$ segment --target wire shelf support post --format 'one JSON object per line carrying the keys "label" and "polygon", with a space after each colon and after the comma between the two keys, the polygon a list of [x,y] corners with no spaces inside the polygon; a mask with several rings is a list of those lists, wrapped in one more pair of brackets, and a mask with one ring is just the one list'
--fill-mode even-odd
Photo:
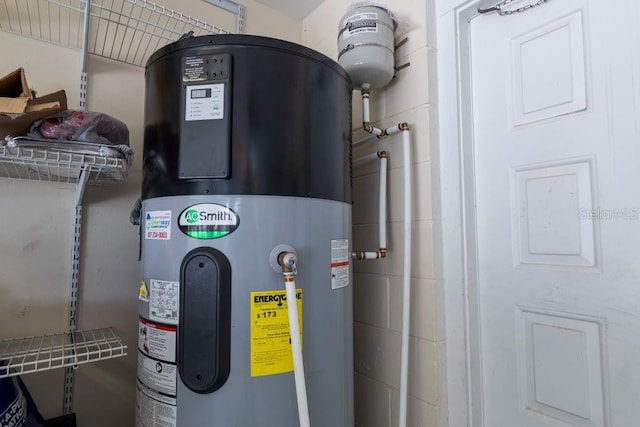
{"label": "wire shelf support post", "polygon": [[86,110],[87,104],[88,76],[88,59],[89,53],[88,49],[89,43],[90,11],[91,9],[91,0],[86,0],[84,10],[83,33],[81,58],[80,83],[80,110]]}
{"label": "wire shelf support post", "polygon": [[[79,178],[76,184],[75,201],[75,214],[74,221],[71,274],[69,305],[69,324],[68,324],[71,340],[74,345],[74,333],[77,329],[78,309],[78,296],[80,276],[82,219],[83,210],[82,201],[90,173],[90,167],[86,163],[82,168]],[[63,410],[63,415],[71,414],[73,409],[74,376],[77,365],[65,367]],[[75,351],[69,356],[75,358]]]}

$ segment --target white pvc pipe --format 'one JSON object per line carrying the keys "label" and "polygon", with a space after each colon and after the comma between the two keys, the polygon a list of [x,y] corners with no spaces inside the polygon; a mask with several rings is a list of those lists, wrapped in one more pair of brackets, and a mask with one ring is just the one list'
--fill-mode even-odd
{"label": "white pvc pipe", "polygon": [[310,420],[308,406],[302,351],[302,346],[300,336],[300,330],[298,320],[298,315],[295,280],[293,276],[285,276],[285,284],[287,301],[290,332],[290,336],[292,348],[296,394],[300,427],[310,427]]}
{"label": "white pvc pipe", "polygon": [[412,224],[412,194],[411,171],[412,164],[411,147],[411,138],[409,130],[402,130],[404,174],[404,220],[403,228],[404,233],[403,274],[403,287],[401,347],[401,367],[400,390],[399,417],[399,427],[406,427],[407,419],[408,383],[409,336],[410,314],[411,256],[412,238],[411,228]]}
{"label": "white pvc pipe", "polygon": [[386,129],[388,135],[393,135],[401,132],[399,125],[395,125]]}
{"label": "white pvc pipe", "polygon": [[379,241],[380,239],[379,248],[382,249],[387,249],[386,234],[386,226],[387,218],[386,220],[387,190],[387,157],[380,157],[380,181],[379,188],[380,186],[379,203]]}
{"label": "white pvc pipe", "polygon": [[[403,268],[403,291],[402,314],[401,349],[401,368],[399,414],[399,427],[406,427],[407,423],[408,381],[410,308],[411,297],[410,290],[411,280],[412,236],[411,230],[412,224],[412,193],[411,170],[412,166],[411,145],[411,137],[409,129],[402,129],[400,124],[386,129],[388,136],[402,132],[403,156],[404,166],[403,170],[404,180],[404,207],[403,230],[404,237]],[[382,174],[382,164],[386,168],[386,159],[381,157],[381,168],[380,185],[381,189],[380,202],[380,240],[381,248],[386,246],[386,229],[383,234],[383,226],[386,222],[386,211],[383,207],[382,197],[383,185],[386,199],[386,173]],[[363,97],[363,122],[369,122],[369,97]],[[364,259],[378,259],[377,252],[367,252]],[[373,127],[371,134],[378,136],[382,134],[382,129]],[[370,141],[370,136],[357,143],[362,143]],[[383,174],[385,180],[383,184]]]}
{"label": "white pvc pipe", "polygon": [[362,97],[363,115],[363,122],[369,122],[370,120],[369,101],[369,97],[363,95]]}
{"label": "white pvc pipe", "polygon": [[[379,196],[379,249],[386,249],[387,247],[386,231],[387,213],[387,166],[388,160],[386,156],[382,158],[380,152],[375,152],[363,156],[353,161],[353,165],[356,166],[380,158]],[[377,252],[367,252],[364,259],[378,259],[379,257]]]}
{"label": "white pvc pipe", "polygon": [[356,259],[363,260],[373,260],[380,259],[381,257],[379,252],[374,252],[368,251],[370,252],[357,252],[353,253],[356,254],[362,255],[362,256]]}

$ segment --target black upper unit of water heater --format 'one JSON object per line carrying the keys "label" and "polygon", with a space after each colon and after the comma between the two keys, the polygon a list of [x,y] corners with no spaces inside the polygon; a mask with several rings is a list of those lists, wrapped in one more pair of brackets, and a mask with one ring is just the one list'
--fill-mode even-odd
{"label": "black upper unit of water heater", "polygon": [[142,195],[144,199],[176,195],[271,195],[305,197],[351,202],[351,82],[345,71],[336,63],[320,53],[292,43],[263,37],[240,35],[214,35],[184,39],[160,49],[148,61],[146,71],[146,100]]}

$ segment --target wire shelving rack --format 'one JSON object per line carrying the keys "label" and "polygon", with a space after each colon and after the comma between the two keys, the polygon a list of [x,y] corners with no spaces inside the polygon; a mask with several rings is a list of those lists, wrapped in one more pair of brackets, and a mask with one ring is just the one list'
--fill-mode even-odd
{"label": "wire shelving rack", "polygon": [[76,367],[83,364],[125,356],[127,352],[127,347],[111,328],[102,328],[100,329],[80,330],[73,332],[0,340],[0,378],[8,377],[66,367]]}

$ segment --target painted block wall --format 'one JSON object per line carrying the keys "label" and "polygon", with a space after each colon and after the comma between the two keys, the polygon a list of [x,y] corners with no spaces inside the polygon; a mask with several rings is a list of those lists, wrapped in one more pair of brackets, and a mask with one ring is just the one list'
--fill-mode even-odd
{"label": "painted block wall", "polygon": [[[130,129],[130,143],[137,155],[128,178],[124,183],[103,187],[89,187],[85,195],[80,288],[79,329],[113,326],[129,346],[128,357],[80,366],[76,373],[74,409],[80,426],[102,427],[131,426],[134,420],[137,332],[137,295],[139,271],[137,229],[129,223],[129,212],[140,193],[143,132],[144,70],[91,56],[89,64],[89,84],[88,109],[108,113],[125,122]],[[67,329],[67,314],[74,207],[74,187],[66,185],[1,180],[0,188],[0,339],[59,332]],[[20,66],[25,67],[29,84],[42,95],[62,88],[67,91],[70,107],[78,107],[80,56],[78,51],[0,32],[0,76]],[[301,23],[252,0],[240,0],[247,8],[246,33],[263,35],[300,42]],[[25,380],[45,417],[60,416],[62,411],[63,369],[24,376]],[[158,0],[161,4],[206,21],[233,28],[234,21],[218,9],[202,1]]]}
{"label": "painted block wall", "polygon": [[[396,36],[397,42],[408,36],[408,41],[396,51],[396,65],[411,63],[409,67],[397,72],[396,78],[384,89],[373,91],[371,97],[371,120],[375,126],[382,128],[408,121],[412,128],[413,229],[412,304],[411,310],[408,424],[413,427],[426,427],[446,425],[444,395],[444,341],[440,282],[436,269],[438,253],[434,246],[439,228],[438,208],[432,201],[437,200],[437,189],[432,179],[437,161],[433,158],[431,145],[435,110],[435,48],[433,0],[395,0],[385,4],[398,15],[400,23]],[[389,151],[388,197],[390,202],[388,213],[388,254],[386,259],[375,261],[361,261],[355,264],[354,292],[355,382],[355,403],[356,423],[357,427],[392,427],[398,425],[401,331],[403,238],[403,169],[401,135],[359,145],[354,151],[354,159],[379,150]],[[354,172],[354,249],[359,250],[378,250],[378,197],[379,165],[374,162],[357,167]],[[327,0],[302,21],[302,43],[333,58],[337,58],[337,30],[341,18],[353,0]],[[362,129],[362,113],[360,92],[355,90],[353,102],[353,141],[361,140],[367,135]]]}

